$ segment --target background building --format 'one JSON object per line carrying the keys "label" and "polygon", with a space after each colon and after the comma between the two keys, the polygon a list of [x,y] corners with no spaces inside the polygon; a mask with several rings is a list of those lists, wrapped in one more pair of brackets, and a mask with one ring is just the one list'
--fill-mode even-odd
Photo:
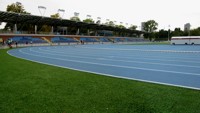
{"label": "background building", "polygon": [[141,25],[141,31],[146,31],[144,29],[145,23],[146,22],[142,22]]}
{"label": "background building", "polygon": [[184,31],[186,32],[190,31],[190,27],[191,27],[190,23],[186,23],[184,26]]}

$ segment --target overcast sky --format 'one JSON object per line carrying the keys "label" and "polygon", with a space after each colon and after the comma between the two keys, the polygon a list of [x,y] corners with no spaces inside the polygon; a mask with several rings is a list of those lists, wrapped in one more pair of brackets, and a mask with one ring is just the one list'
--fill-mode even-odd
{"label": "overcast sky", "polygon": [[144,22],[150,20],[154,20],[159,23],[158,29],[168,29],[170,24],[170,29],[174,30],[175,27],[179,27],[183,29],[185,23],[191,23],[191,28],[195,28],[200,27],[200,19],[199,0],[0,0],[0,11],[6,11],[7,5],[13,3],[17,2],[21,2],[25,9],[27,11],[34,15],[40,15],[38,8],[38,6],[44,6],[47,8],[46,11],[45,16],[49,16],[56,13],[58,9],[64,9],[65,11],[64,18],[68,19],[73,16],[74,12],[80,13],[79,17],[82,20],[86,18],[86,15],[91,15],[95,21],[100,16],[103,23],[107,19],[117,21],[117,25],[121,22],[125,23],[141,26],[141,22]]}

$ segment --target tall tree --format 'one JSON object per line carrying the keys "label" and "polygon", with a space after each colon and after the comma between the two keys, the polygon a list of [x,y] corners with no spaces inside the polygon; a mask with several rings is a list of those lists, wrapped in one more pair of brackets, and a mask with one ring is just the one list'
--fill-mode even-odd
{"label": "tall tree", "polygon": [[[39,32],[43,32],[47,33],[51,32],[51,26],[49,25],[38,25]],[[56,19],[60,18],[60,17],[59,13],[56,13],[49,16],[52,18],[58,18]]]}
{"label": "tall tree", "polygon": [[131,30],[136,30],[137,26],[136,25],[132,25],[128,28]]}
{"label": "tall tree", "polygon": [[158,23],[154,20],[150,20],[146,22],[145,22],[144,26],[144,30],[149,33],[154,32],[156,30],[157,30]]}
{"label": "tall tree", "polygon": [[156,38],[154,36],[154,31],[157,30],[158,23],[154,20],[150,20],[146,22],[145,21],[143,28],[144,26],[144,29],[146,32],[144,36],[146,37],[144,38],[149,38],[150,42],[152,39],[152,38]]}
{"label": "tall tree", "polygon": [[184,34],[184,32],[180,29],[182,28],[175,28],[173,32],[172,31],[172,36],[183,36]]}
{"label": "tall tree", "polygon": [[31,14],[27,12],[26,12],[23,5],[20,3],[13,3],[10,5],[8,5],[6,10],[8,11],[6,12],[12,12],[19,13],[23,13],[28,14],[26,13]]}
{"label": "tall tree", "polygon": [[156,37],[155,35],[155,40],[159,40],[157,41],[163,40],[161,41],[169,39],[168,38],[168,33],[170,33],[166,30],[162,29],[160,30],[158,31],[160,32],[155,33]]}
{"label": "tall tree", "polygon": [[94,23],[94,20],[90,18],[83,20],[83,22],[88,23]]}
{"label": "tall tree", "polygon": [[122,28],[120,29],[127,28],[125,26],[121,25],[117,25],[114,27]]}
{"label": "tall tree", "polygon": [[55,13],[57,14],[52,14],[51,17],[54,18],[61,18],[59,14],[60,13]]}
{"label": "tall tree", "polygon": [[73,21],[80,22],[81,21],[79,17],[75,16],[74,16],[69,19]]}
{"label": "tall tree", "polygon": [[191,36],[200,36],[200,27],[199,27],[195,29],[192,29],[190,32]]}
{"label": "tall tree", "polygon": [[[8,12],[12,12],[22,14],[31,14],[27,12],[26,12],[23,5],[22,4],[17,2],[18,3],[13,3],[7,6],[6,11]],[[18,30],[33,30],[29,28],[33,28],[32,25],[24,23],[19,23],[17,24]],[[14,24],[16,23],[6,23],[5,27],[4,28],[5,30],[9,30],[7,29],[13,30]]]}
{"label": "tall tree", "polygon": [[115,26],[114,22],[112,21],[108,21],[110,22],[106,22],[105,25],[114,26]]}

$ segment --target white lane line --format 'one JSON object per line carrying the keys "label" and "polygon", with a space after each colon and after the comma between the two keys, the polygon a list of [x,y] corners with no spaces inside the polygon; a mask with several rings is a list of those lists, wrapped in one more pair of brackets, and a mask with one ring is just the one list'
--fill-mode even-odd
{"label": "white lane line", "polygon": [[179,53],[200,53],[200,51],[184,51],[170,50],[150,50],[136,49],[126,49],[116,48],[118,49],[110,48],[96,48],[86,47],[82,47],[80,48],[94,49],[99,49],[110,50],[114,50],[119,51],[117,50],[130,51],[138,51],[151,52],[166,52]]}
{"label": "white lane line", "polygon": [[[46,54],[58,56],[63,56],[75,58],[79,58],[90,59],[100,60],[111,61],[120,62],[135,63],[149,64],[156,65],[172,66],[183,67],[196,68],[200,68],[200,66],[196,66],[184,65],[170,64],[163,63],[165,64],[161,63],[147,62],[137,61],[123,60],[118,60],[103,58],[97,57],[93,58],[95,57],[86,57],[74,55],[57,54],[53,53],[41,52],[31,49],[30,50],[30,51],[38,53]],[[114,58],[112,57],[114,56],[110,57],[108,58]]]}
{"label": "white lane line", "polygon": [[[186,86],[182,85],[172,84],[160,82],[153,81],[140,79],[130,78],[129,77],[117,76],[109,74],[95,72],[91,71],[78,69],[64,66],[62,66],[54,64],[49,64],[51,63],[37,61],[29,58],[20,57],[12,54],[9,52],[12,50],[10,50],[6,52],[8,53],[8,54],[14,57],[22,59],[27,60],[38,63],[49,65],[58,67],[66,69],[69,69],[77,71],[81,71],[90,73],[102,75],[116,78],[120,78],[124,79],[133,80],[144,82],[156,84],[159,84],[164,85],[177,87],[191,89],[196,90],[200,90],[200,88],[196,87]],[[19,51],[18,49],[17,51]]]}
{"label": "white lane line", "polygon": [[[166,56],[161,58],[170,58],[177,59],[181,60],[179,59],[186,60],[195,60],[195,61],[200,59],[195,57],[196,58],[193,58],[189,57],[191,58],[186,57],[188,58],[176,57],[171,57],[173,56],[167,57]],[[90,51],[88,52],[79,50],[78,52],[77,49],[72,51],[75,53],[74,51],[81,53],[89,54],[92,52]],[[61,49],[63,50],[60,50],[56,49],[58,50],[54,49],[47,49],[50,50],[54,51],[54,50],[58,52],[66,52],[66,50],[64,47],[65,50]],[[128,57],[141,57],[138,55],[125,55]],[[145,57],[148,58],[159,58],[161,57],[150,55],[152,56]],[[103,54],[106,55],[111,55],[109,54]],[[100,55],[102,54],[100,53],[99,53]]]}
{"label": "white lane line", "polygon": [[[129,58],[127,59],[131,58],[133,60],[137,60],[135,59],[141,60],[139,59],[143,60],[146,59],[144,60],[149,60],[153,61],[151,60],[156,61],[165,61],[163,62],[169,61],[178,62],[182,62],[191,63],[200,64],[200,62],[194,61],[189,61],[183,60],[185,61],[181,60],[169,60],[155,59],[151,59],[147,57],[146,58],[142,57],[143,58],[129,57],[125,57],[115,56],[112,58],[120,58],[124,59]],[[70,54],[73,54],[78,55],[75,53],[70,53],[72,52],[69,53],[69,51],[67,52],[68,51],[64,52],[60,52],[48,50],[46,50],[39,48],[40,50],[49,52],[58,53],[63,53],[67,55]],[[81,54],[82,55],[89,55],[95,57],[99,57],[99,55],[87,54],[83,54],[85,53]],[[101,54],[104,56],[109,58],[109,56]]]}
{"label": "white lane line", "polygon": [[[169,56],[169,57],[164,56],[164,57],[161,58],[171,58],[176,59],[191,60],[195,60],[195,61],[200,59],[196,57],[191,57],[187,58],[189,57],[184,58],[180,57]],[[75,49],[75,51],[73,48],[73,52],[76,53],[78,53],[76,52],[83,54],[81,53],[85,54],[89,54],[90,53],[91,55],[91,50],[85,51],[87,50],[82,51],[82,50]],[[65,52],[70,48],[64,49],[66,48],[62,49],[48,49],[48,50],[60,52]],[[149,56],[146,57],[148,58],[160,58],[160,57],[153,55]],[[135,54],[131,55],[127,55],[125,56],[132,57],[141,57],[138,55],[133,55]],[[98,52],[100,51],[92,51],[99,55],[100,55],[102,54]],[[106,55],[111,55],[109,54],[103,54]],[[200,54],[194,54],[196,55],[200,55]],[[70,52],[72,52],[71,50]]]}
{"label": "white lane line", "polygon": [[[169,73],[182,74],[187,75],[200,76],[200,74],[198,73],[192,73],[182,72],[174,71],[160,70],[156,69],[144,68],[135,67],[131,66],[133,67],[127,66],[122,66],[118,65],[106,64],[91,62],[83,61],[72,60],[60,58],[56,58],[52,57],[54,58],[51,57],[39,55],[32,54],[25,52],[23,52],[20,48],[19,52],[21,52],[21,53],[29,55],[34,56],[45,58],[60,60],[64,61],[73,62],[86,64],[97,65],[104,66],[115,67],[120,68],[135,69],[140,70],[151,71],[160,72]],[[30,50],[29,51],[30,53]]]}

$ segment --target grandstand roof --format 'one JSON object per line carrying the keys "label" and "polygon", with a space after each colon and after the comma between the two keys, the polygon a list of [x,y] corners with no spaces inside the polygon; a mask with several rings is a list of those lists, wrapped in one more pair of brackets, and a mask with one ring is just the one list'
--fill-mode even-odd
{"label": "grandstand roof", "polygon": [[66,26],[71,27],[69,26],[92,28],[92,29],[103,30],[119,31],[131,33],[135,33],[139,34],[143,33],[142,31],[132,30],[124,28],[120,28],[111,26],[95,24],[91,23],[78,22],[70,20],[64,19],[59,19],[47,17],[43,17],[34,15],[26,14],[21,14],[12,12],[8,12],[0,11],[0,22],[4,22],[17,23],[26,23],[36,25],[42,25],[40,24],[55,26]]}

